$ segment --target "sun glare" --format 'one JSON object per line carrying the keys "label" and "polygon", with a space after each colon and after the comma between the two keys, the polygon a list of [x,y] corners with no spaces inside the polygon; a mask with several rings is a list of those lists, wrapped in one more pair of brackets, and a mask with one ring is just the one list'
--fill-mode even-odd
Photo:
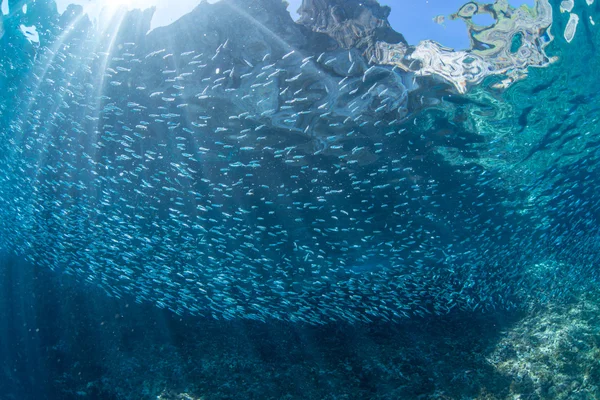
{"label": "sun glare", "polygon": [[144,3],[137,0],[103,0],[104,5],[110,7],[122,7],[120,6],[127,7],[132,7],[138,5],[140,4],[138,3]]}

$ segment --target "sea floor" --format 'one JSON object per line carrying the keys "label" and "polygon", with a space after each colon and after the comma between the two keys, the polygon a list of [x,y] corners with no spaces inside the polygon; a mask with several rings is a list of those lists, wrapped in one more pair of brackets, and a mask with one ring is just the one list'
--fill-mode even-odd
{"label": "sea floor", "polygon": [[417,320],[397,325],[302,327],[281,323],[263,324],[236,322],[199,324],[185,334],[179,327],[172,343],[160,343],[149,337],[111,355],[101,376],[82,379],[76,367],[64,377],[65,392],[74,391],[78,398],[156,399],[466,399],[600,399],[600,303],[588,297],[577,304],[547,307],[528,314],[481,316],[474,320],[464,316],[440,320]]}
{"label": "sea floor", "polygon": [[181,399],[193,400],[242,399],[278,400],[311,399],[600,399],[600,293],[588,293],[570,304],[549,304],[527,312],[468,315],[415,319],[399,324],[328,325],[319,327],[280,322],[224,321],[181,317],[148,304],[139,305],[125,298],[112,299],[69,278],[57,277],[49,272],[39,271],[34,278],[11,277],[18,285],[20,295],[0,300],[0,317],[14,324],[15,346],[4,348],[8,355],[0,371],[1,399],[38,400],[100,399],[104,400]]}

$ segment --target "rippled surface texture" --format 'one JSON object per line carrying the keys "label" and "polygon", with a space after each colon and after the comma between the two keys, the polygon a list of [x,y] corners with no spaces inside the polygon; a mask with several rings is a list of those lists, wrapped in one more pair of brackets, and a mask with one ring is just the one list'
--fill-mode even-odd
{"label": "rippled surface texture", "polygon": [[[455,51],[427,41],[412,47],[386,23],[389,10],[372,1],[304,0],[297,24],[278,0],[224,0],[215,4],[204,3],[172,25],[148,32],[152,11],[115,11],[92,24],[77,6],[59,16],[52,1],[38,1],[2,17],[0,75],[0,245],[33,263],[75,276],[117,297],[127,294],[175,312],[225,319],[285,320],[321,324],[333,321],[394,321],[426,315],[445,315],[459,310],[477,313],[528,308],[551,299],[565,300],[598,284],[599,91],[596,17],[599,3],[537,0],[534,6],[513,7],[503,0],[491,4],[467,3],[451,17],[465,20],[472,39],[471,51]],[[497,22],[485,28],[470,20],[476,14],[490,14]]]}

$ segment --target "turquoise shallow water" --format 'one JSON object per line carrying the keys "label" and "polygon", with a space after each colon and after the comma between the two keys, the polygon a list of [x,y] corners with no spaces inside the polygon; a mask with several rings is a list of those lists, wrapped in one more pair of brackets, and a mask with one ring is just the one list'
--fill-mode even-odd
{"label": "turquoise shallow water", "polygon": [[[558,368],[564,376],[588,376],[576,389],[583,396],[594,393],[594,322],[598,273],[598,88],[598,4],[591,1],[537,2],[516,8],[505,2],[466,4],[450,17],[467,25],[472,48],[459,52],[430,41],[410,44],[386,22],[390,10],[373,2],[305,1],[296,23],[279,0],[229,0],[202,5],[173,24],[149,31],[153,11],[112,9],[93,22],[75,5],[59,15],[53,1],[11,2],[0,26],[0,243],[6,263],[3,272],[4,351],[15,367],[2,375],[7,387],[26,387],[25,381],[45,381],[51,389],[30,396],[118,398],[195,395],[235,398],[228,390],[259,379],[249,371],[271,363],[283,372],[256,392],[243,392],[251,398],[302,398],[302,386],[315,389],[303,398],[324,398],[324,393],[355,398],[415,398],[419,395],[462,397],[456,386],[466,385],[469,398],[533,393],[543,399],[569,391],[555,382],[554,392],[542,384],[542,365],[528,383],[514,384],[520,359],[544,364],[518,346],[527,346],[548,353],[545,343],[562,343],[564,331],[583,340],[577,361],[584,371],[547,361],[547,369]],[[223,381],[207,390],[213,373],[223,377],[228,357],[218,358],[219,338],[227,343],[240,381]],[[143,379],[122,387],[116,375],[139,374],[139,364],[163,364]],[[204,368],[179,358],[188,351],[198,358],[203,346],[208,349]],[[102,383],[98,366],[105,351],[113,373]],[[531,326],[544,325],[549,336],[534,342]],[[176,364],[182,368],[179,380],[163,375]],[[284,390],[283,381],[298,375],[295,389]],[[477,25],[475,15],[496,21],[490,26]],[[570,326],[559,325],[564,313],[574,316]],[[72,379],[78,364],[87,381]],[[139,342],[155,350],[143,357]],[[461,339],[459,333],[472,324],[475,330]],[[168,342],[173,358],[158,350]],[[192,380],[194,367],[200,368],[202,380]],[[27,347],[18,357],[10,344]],[[36,373],[23,374],[25,359]],[[70,367],[59,367],[57,359],[70,359]],[[342,383],[342,370],[356,381]],[[440,366],[426,368],[437,357]],[[245,353],[241,341],[253,350]]]}

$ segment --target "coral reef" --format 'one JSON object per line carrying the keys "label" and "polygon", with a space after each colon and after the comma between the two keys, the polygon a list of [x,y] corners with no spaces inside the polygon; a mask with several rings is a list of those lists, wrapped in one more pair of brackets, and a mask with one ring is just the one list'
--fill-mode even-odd
{"label": "coral reef", "polygon": [[488,359],[499,372],[511,379],[510,394],[524,398],[555,399],[592,399],[600,397],[600,307],[597,296],[585,295],[578,304],[554,306],[523,319],[505,333]]}

